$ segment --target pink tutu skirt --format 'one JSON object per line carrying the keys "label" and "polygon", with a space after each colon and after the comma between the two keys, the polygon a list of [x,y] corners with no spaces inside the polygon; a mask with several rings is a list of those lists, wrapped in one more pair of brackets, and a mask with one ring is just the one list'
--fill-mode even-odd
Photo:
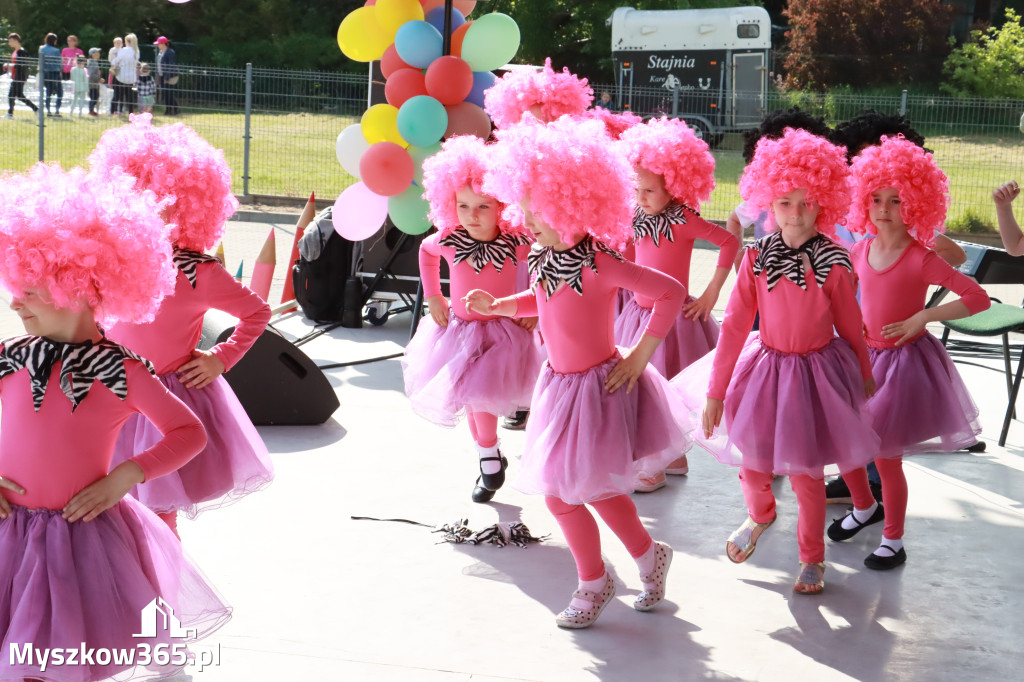
{"label": "pink tutu skirt", "polygon": [[[786,353],[762,345],[758,334],[751,334],[741,352],[726,394],[722,423],[709,440],[699,430],[694,440],[723,463],[780,475],[806,474],[820,479],[829,465],[829,472],[845,471],[865,465],[878,453],[879,439],[864,408],[865,396],[859,363],[850,345],[843,339],[835,338],[823,348],[806,353]],[[710,354],[683,371],[672,382],[689,410],[699,417],[705,404],[714,355]]]}
{"label": "pink tutu skirt", "polygon": [[[720,326],[712,315],[706,321],[687,319],[681,312],[651,358],[650,364],[665,377],[671,379],[688,366],[705,355],[717,346]],[[630,300],[617,318],[615,324],[615,337],[617,346],[632,347],[638,342],[644,333],[652,313],[651,309],[641,307],[634,300]],[[692,296],[687,298],[686,304],[696,300]]]}
{"label": "pink tutu skirt", "polygon": [[[191,519],[203,511],[224,506],[268,485],[273,478],[273,467],[266,447],[226,380],[220,377],[203,389],[191,389],[183,386],[174,372],[157,376],[161,383],[195,413],[206,429],[208,442],[204,450],[179,469],[133,488],[131,494],[156,513],[181,512]],[[112,461],[112,468],[158,442],[163,436],[145,417],[136,414],[131,417],[119,434]]]}
{"label": "pink tutu skirt", "polygon": [[532,398],[530,419],[527,424],[525,449],[514,486],[522,492],[556,497],[570,504],[582,504],[633,492],[637,475],[653,476],[686,451],[693,444],[688,434],[694,426],[667,381],[648,366],[631,393],[627,393],[625,386],[610,394],[604,387],[605,380],[620,358],[616,356],[584,372],[566,374],[555,372],[548,363],[544,364]]}
{"label": "pink tutu skirt", "polygon": [[866,402],[866,409],[881,440],[881,456],[889,457],[926,452],[947,452],[964,448],[975,443],[982,430],[978,421],[979,411],[947,352],[938,339],[926,332],[920,338],[896,348],[869,349],[874,376],[877,383],[876,394]]}
{"label": "pink tutu skirt", "polygon": [[[183,667],[184,643],[208,636],[230,619],[230,609],[183,553],[181,544],[165,524],[135,500],[128,496],[90,522],[67,523],[59,510],[31,510],[15,505],[9,518],[0,521],[0,628],[3,651],[0,661],[0,679],[34,678],[60,682],[82,682],[113,677],[121,680],[170,676]],[[141,645],[152,653],[160,644],[172,658],[170,664],[131,665],[96,652],[92,665],[55,664],[52,659],[44,671],[35,663],[11,658],[12,647],[23,653],[29,643],[33,649],[91,649],[124,650],[138,657]],[[166,613],[172,612],[182,628],[193,630],[185,636],[172,637],[154,606]],[[156,629],[147,630],[155,621]]]}
{"label": "pink tutu skirt", "polygon": [[447,327],[439,327],[430,316],[423,318],[413,339],[408,343],[402,363],[406,392],[416,413],[435,424],[453,428],[469,409],[509,417],[517,410],[529,407],[530,399],[543,359],[537,335],[524,329],[509,318],[499,318],[483,321],[466,321],[452,314]]}

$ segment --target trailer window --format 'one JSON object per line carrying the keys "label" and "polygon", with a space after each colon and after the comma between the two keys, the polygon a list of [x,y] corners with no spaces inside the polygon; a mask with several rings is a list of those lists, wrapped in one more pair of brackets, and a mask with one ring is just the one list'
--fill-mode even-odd
{"label": "trailer window", "polygon": [[737,38],[753,39],[759,37],[759,24],[741,24],[737,26]]}

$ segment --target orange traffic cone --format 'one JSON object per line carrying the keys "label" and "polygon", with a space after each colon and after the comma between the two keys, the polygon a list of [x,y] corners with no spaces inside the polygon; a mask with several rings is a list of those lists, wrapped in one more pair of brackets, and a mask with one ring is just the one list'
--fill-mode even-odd
{"label": "orange traffic cone", "polygon": [[[297,223],[294,239],[285,277],[285,281],[281,301],[281,303],[285,303],[295,300],[295,296],[292,277],[292,268],[294,264],[299,258],[298,242],[302,238],[305,228],[312,222],[316,215],[315,202],[315,193],[311,193],[309,198]],[[298,309],[294,307],[284,312],[288,312]]]}
{"label": "orange traffic cone", "polygon": [[269,298],[276,262],[276,242],[274,229],[272,228],[254,264],[249,287],[266,302]]}

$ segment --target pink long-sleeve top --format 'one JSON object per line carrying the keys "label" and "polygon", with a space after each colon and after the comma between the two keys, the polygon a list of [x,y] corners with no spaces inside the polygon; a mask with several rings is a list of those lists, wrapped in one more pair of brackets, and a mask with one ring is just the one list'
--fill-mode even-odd
{"label": "pink long-sleeve top", "polygon": [[151,375],[141,361],[126,359],[127,397],[123,401],[99,381],[94,382],[88,394],[75,410],[59,386],[61,362],[54,363],[40,410],[35,411],[28,370],[21,370],[0,379],[0,475],[19,483],[27,492],[23,495],[2,488],[0,492],[12,503],[31,508],[62,509],[79,491],[104,477],[108,473],[118,433],[131,415],[136,412],[144,414],[164,436],[157,444],[131,458],[142,468],[147,481],[175,470],[187,462],[206,446],[205,429],[192,412]]}
{"label": "pink long-sleeve top", "polygon": [[174,293],[164,299],[154,321],[146,324],[118,324],[106,331],[109,338],[151,361],[160,375],[174,371],[191,358],[190,354],[201,338],[203,319],[208,309],[217,309],[236,317],[239,321],[230,337],[209,350],[230,370],[261,335],[270,319],[270,307],[259,296],[233,278],[218,262],[205,262],[196,264],[196,285],[194,289],[183,272],[178,270]]}
{"label": "pink long-sleeve top", "polygon": [[733,291],[728,302],[715,355],[709,385],[708,398],[723,400],[739,355],[751,329],[756,314],[760,311],[760,341],[768,347],[786,353],[806,353],[823,348],[832,341],[836,333],[850,343],[857,356],[865,382],[871,378],[871,367],[863,333],[863,321],[856,297],[855,277],[845,266],[837,265],[832,267],[823,285],[819,287],[813,274],[807,274],[805,290],[784,276],[770,292],[767,285],[767,271],[755,276],[752,268],[758,252],[751,247],[745,253]]}
{"label": "pink long-sleeve top", "polygon": [[658,271],[626,261],[620,261],[600,251],[594,255],[597,274],[587,266],[582,269],[582,296],[564,284],[548,299],[541,286],[514,296],[517,307],[516,317],[540,316],[539,323],[552,369],[560,373],[583,372],[611,358],[617,352],[614,337],[615,304],[618,288],[628,289],[653,301],[653,311],[645,333],[657,338],[664,338],[679,313],[685,297],[685,289],[678,281]]}
{"label": "pink long-sleeve top", "polygon": [[[419,268],[425,298],[442,295],[440,271],[440,263],[442,258],[448,263],[450,278],[451,309],[456,316],[464,320],[491,320],[496,316],[481,315],[467,310],[462,299],[471,289],[482,289],[499,298],[512,295],[517,291],[517,279],[518,265],[509,258],[504,259],[500,273],[493,263],[487,263],[478,274],[468,260],[463,260],[454,266],[456,247],[440,245],[441,233],[436,233],[422,240],[419,252]],[[526,262],[530,249],[528,243],[515,247],[516,261],[521,264]]]}
{"label": "pink long-sleeve top", "polygon": [[[686,224],[675,224],[671,226],[673,242],[663,235],[656,246],[652,236],[645,236],[635,242],[635,262],[672,276],[689,291],[689,278],[692,253],[695,240],[700,239],[708,241],[718,246],[720,250],[715,267],[730,268],[741,245],[736,237],[724,229],[697,216],[687,216]],[[652,307],[654,300],[639,294],[635,298],[636,304],[647,309]]]}
{"label": "pink long-sleeve top", "polygon": [[[878,271],[869,264],[868,257],[874,238],[856,243],[851,250],[853,264],[860,283],[861,299],[867,344],[873,348],[893,348],[898,337],[888,340],[882,333],[883,326],[908,319],[925,307],[927,291],[930,285],[942,286],[957,294],[972,315],[989,308],[991,304],[989,297],[978,283],[955,269],[934,252],[915,241],[909,245],[891,265]],[[923,329],[914,339],[926,334]]]}

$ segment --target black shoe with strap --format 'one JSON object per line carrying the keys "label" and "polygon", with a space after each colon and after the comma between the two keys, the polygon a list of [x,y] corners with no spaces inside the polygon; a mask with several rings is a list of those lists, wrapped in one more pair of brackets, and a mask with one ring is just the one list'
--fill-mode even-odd
{"label": "black shoe with strap", "polygon": [[875,570],[890,570],[906,562],[907,556],[904,547],[897,550],[883,543],[878,549],[886,549],[893,554],[884,556],[873,553],[864,559],[864,563],[867,568]]}
{"label": "black shoe with strap", "polygon": [[[879,522],[884,520],[884,510],[882,504],[877,504],[877,507],[869,519],[863,523],[857,520],[852,511],[842,518],[834,520],[827,530],[827,534],[830,539],[834,541],[843,541],[854,537],[862,528]],[[851,529],[843,528],[843,522],[847,517],[852,517],[856,526]]]}
{"label": "black shoe with strap", "polygon": [[507,459],[502,455],[499,449],[497,457],[488,457],[480,458],[481,464],[486,461],[500,461],[500,468],[498,472],[493,474],[487,474],[483,473],[481,465],[481,472],[477,479],[472,495],[473,501],[479,503],[487,502],[493,499],[495,492],[502,487],[505,481],[505,471],[508,465]]}

